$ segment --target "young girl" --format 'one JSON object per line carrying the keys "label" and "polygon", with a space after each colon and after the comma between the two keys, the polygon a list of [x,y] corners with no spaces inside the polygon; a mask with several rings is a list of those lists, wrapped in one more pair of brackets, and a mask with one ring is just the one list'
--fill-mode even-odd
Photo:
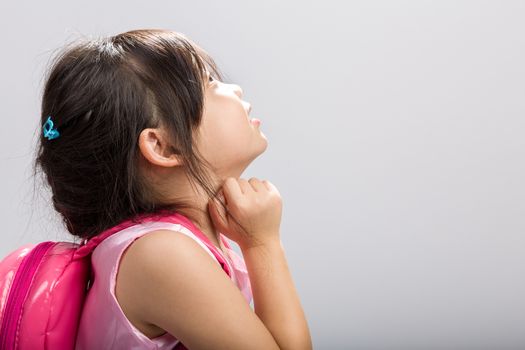
{"label": "young girl", "polygon": [[[92,255],[93,281],[86,297],[76,342],[76,349],[312,349],[307,322],[289,271],[280,237],[282,202],[278,190],[268,181],[255,178],[244,180],[239,177],[248,165],[267,148],[267,139],[260,129],[260,121],[249,117],[251,109],[238,85],[223,82],[222,75],[211,57],[183,34],[164,30],[133,30],[110,37],[93,40],[85,39],[68,46],[55,58],[45,83],[42,105],[42,132],[35,167],[40,166],[51,189],[53,204],[71,234],[86,241],[109,229],[116,231],[99,244]],[[239,245],[243,258],[232,251],[226,237]],[[254,310],[249,306],[253,296]]]}

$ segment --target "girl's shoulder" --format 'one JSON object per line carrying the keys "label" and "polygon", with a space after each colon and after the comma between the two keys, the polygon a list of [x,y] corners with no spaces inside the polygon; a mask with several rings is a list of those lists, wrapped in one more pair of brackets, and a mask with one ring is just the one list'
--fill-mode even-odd
{"label": "girl's shoulder", "polygon": [[[159,229],[148,233],[132,240],[123,252],[119,260],[115,281],[115,296],[119,305],[127,319],[139,330],[150,339],[164,335],[167,331],[147,321],[147,317],[142,310],[144,297],[142,290],[136,283],[136,274],[141,273],[141,269],[146,261],[152,258],[147,255],[155,255],[162,254],[158,248],[173,244],[176,241],[177,246],[184,249],[186,253],[193,254],[195,250],[202,250],[202,246],[193,244],[188,245],[186,241],[191,240],[195,242],[199,242],[199,238],[195,236],[181,233],[178,235],[171,230]],[[164,288],[161,283],[165,280],[161,278],[158,285],[150,285],[151,288]],[[180,251],[173,251],[172,254],[180,254]],[[209,258],[215,260],[212,253],[208,252],[211,256]]]}
{"label": "girl's shoulder", "polygon": [[[178,337],[190,348],[194,345],[204,345],[212,348],[216,346],[247,345],[253,340],[250,335],[242,336],[248,328],[251,334],[257,334],[266,341],[269,335],[255,315],[237,287],[211,257],[202,248],[196,240],[184,234],[178,234],[168,230],[155,230],[136,240],[130,245],[121,259],[117,285],[119,301],[138,325],[144,325],[144,331],[148,331],[148,326],[155,325],[152,335],[159,335],[163,330]],[[236,339],[229,337],[225,338],[224,334],[232,331],[240,337]]]}

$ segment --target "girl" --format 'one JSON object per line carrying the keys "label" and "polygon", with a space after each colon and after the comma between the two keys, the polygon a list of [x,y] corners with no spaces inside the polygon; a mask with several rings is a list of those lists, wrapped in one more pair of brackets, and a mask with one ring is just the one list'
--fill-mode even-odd
{"label": "girl", "polygon": [[[267,139],[259,128],[260,121],[248,117],[251,109],[238,85],[225,83],[213,59],[202,49],[183,34],[164,30],[134,30],[106,38],[80,41],[64,48],[54,61],[46,79],[42,101],[42,132],[34,169],[40,167],[51,189],[53,204],[71,235],[87,240],[110,228],[117,231],[98,245],[92,256],[93,282],[89,289],[80,322],[76,345],[77,349],[224,349],[312,349],[307,323],[289,271],[280,237],[282,202],[279,192],[269,181],[252,178],[247,181],[239,177],[247,166],[267,148]],[[230,247],[226,237],[238,243],[243,257],[238,256]],[[223,257],[226,264],[217,264],[218,257]],[[249,304],[253,296],[254,311]]]}

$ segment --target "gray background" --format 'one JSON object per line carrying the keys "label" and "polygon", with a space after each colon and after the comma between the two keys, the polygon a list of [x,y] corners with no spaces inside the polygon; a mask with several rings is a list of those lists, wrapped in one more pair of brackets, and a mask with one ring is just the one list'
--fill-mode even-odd
{"label": "gray background", "polygon": [[29,167],[36,138],[43,71],[54,50],[78,36],[108,35],[139,28],[166,28],[184,33],[211,53],[231,82],[240,84],[269,141],[268,149],[243,174],[273,181],[283,196],[282,238],[292,273],[306,313],[316,349],[525,349],[525,165],[525,35],[525,3],[521,1],[287,1],[182,1],[148,2],[95,0],[81,4],[67,1],[0,2],[2,135],[0,139],[2,232],[0,257],[26,242],[70,239],[51,208],[48,194],[39,192],[33,197]]}

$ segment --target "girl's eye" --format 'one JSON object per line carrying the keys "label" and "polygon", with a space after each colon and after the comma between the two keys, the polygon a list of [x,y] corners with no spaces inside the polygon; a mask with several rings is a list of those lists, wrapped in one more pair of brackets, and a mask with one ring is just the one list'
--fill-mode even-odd
{"label": "girl's eye", "polygon": [[214,79],[210,74],[209,78],[209,82],[213,81]]}

